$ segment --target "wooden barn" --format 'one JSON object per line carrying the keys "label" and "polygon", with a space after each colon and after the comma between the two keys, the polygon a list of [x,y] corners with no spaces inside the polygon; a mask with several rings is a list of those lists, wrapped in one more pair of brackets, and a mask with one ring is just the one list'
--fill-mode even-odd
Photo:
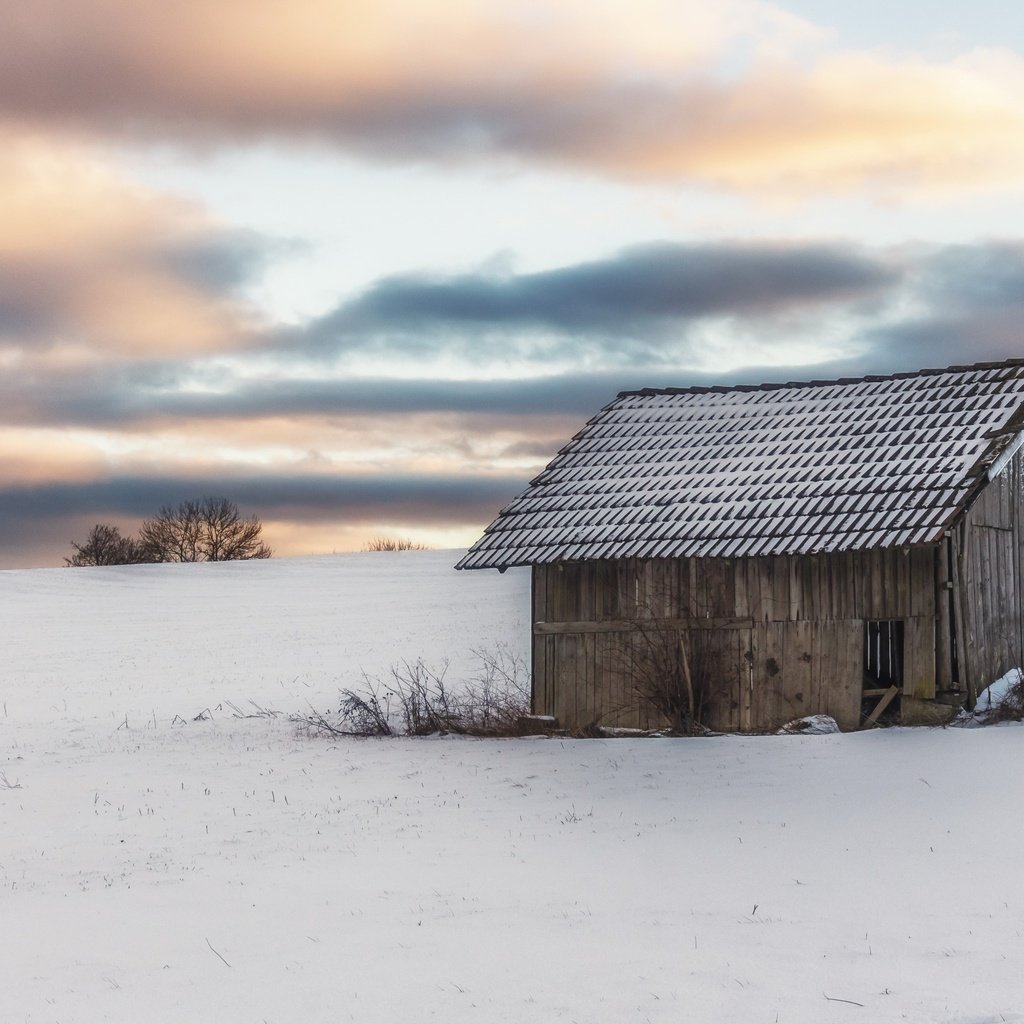
{"label": "wooden barn", "polygon": [[646,389],[621,393],[582,428],[520,495],[507,505],[458,564],[462,569],[533,567],[533,710],[572,730],[598,724],[652,728],[664,720],[648,694],[638,653],[675,637],[689,694],[699,687],[703,724],[721,730],[764,731],[809,714],[831,714],[845,730],[884,716],[908,723],[939,721],[1024,658],[1024,359],[882,376],[755,386]]}

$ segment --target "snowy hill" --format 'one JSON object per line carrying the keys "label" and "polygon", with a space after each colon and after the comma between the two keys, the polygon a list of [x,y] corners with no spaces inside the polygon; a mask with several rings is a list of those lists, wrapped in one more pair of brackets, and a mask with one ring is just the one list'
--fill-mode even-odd
{"label": "snowy hill", "polygon": [[452,675],[469,669],[472,648],[528,637],[528,574],[453,573],[451,553],[409,552],[237,564],[0,572],[0,612],[4,626],[0,695],[0,1021],[445,1022],[894,1022],[977,1024],[1024,1020],[1024,886],[1021,882],[1024,730],[1017,726],[970,730],[890,730],[851,735],[665,740],[329,740],[303,735],[284,718],[233,718],[227,700],[289,712],[336,699],[337,689],[402,658],[452,659]]}
{"label": "snowy hill", "polygon": [[100,717],[135,720],[194,714],[226,700],[249,701],[290,712],[303,705],[335,700],[339,686],[359,683],[362,671],[376,676],[401,659],[422,658],[431,665],[450,659],[452,678],[473,670],[472,649],[510,641],[522,655],[528,646],[529,573],[455,572],[456,551],[414,551],[240,562],[0,571],[0,599],[5,633],[0,693],[12,718],[44,719],[66,713],[74,719]]}

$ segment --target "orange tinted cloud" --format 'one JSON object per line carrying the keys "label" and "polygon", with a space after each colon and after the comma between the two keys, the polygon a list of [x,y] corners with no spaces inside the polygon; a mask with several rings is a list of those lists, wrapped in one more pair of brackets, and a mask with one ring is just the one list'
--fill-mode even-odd
{"label": "orange tinted cloud", "polygon": [[0,66],[0,93],[10,113],[144,131],[148,120],[180,120],[179,129],[210,124],[239,130],[324,129],[333,116],[357,126],[363,111],[396,114],[419,92],[425,108],[447,99],[456,110],[470,91],[496,101],[514,101],[518,96],[584,89],[615,79],[665,78],[715,58],[736,37],[755,41],[758,50],[775,52],[816,36],[809,25],[759,0],[720,0],[714,6],[692,0],[644,0],[630,7],[608,0],[527,0],[515,5],[488,0],[376,0],[231,0],[125,4],[110,0],[37,0],[5,12],[5,59]]}
{"label": "orange tinted cloud", "polygon": [[839,190],[854,189],[866,183],[895,194],[904,189],[944,190],[1000,183],[1015,186],[1024,167],[1024,62],[1015,55],[980,51],[943,65],[917,60],[891,63],[872,55],[850,54],[825,57],[807,72],[778,65],[757,70],[738,88],[712,87],[704,94],[702,114],[680,135],[644,149],[640,169],[666,176],[682,165],[698,178],[740,188],[772,187],[792,190],[824,186]]}
{"label": "orange tinted cloud", "polygon": [[1015,185],[1024,167],[1024,60],[1008,52],[978,51],[944,62],[835,50],[810,24],[758,0],[646,0],[631,4],[575,0],[511,5],[480,0],[344,2],[333,0],[187,0],[174,4],[121,4],[107,0],[35,0],[8,11],[0,73],[0,117],[142,140],[164,138],[214,142],[275,136],[327,140],[347,149],[386,158],[453,160],[492,156],[581,167],[614,175],[681,179],[751,190],[842,191],[868,184],[885,191]]}
{"label": "orange tinted cloud", "polygon": [[251,313],[232,294],[232,288],[254,257],[253,242],[225,231],[194,205],[147,191],[122,179],[109,165],[80,147],[43,141],[22,135],[0,133],[5,158],[0,165],[0,335],[0,349],[49,352],[51,360],[74,364],[113,355],[135,357],[163,354],[182,355],[235,348],[245,339]]}
{"label": "orange tinted cloud", "polygon": [[83,439],[68,436],[66,432],[41,429],[1,429],[0,434],[0,477],[6,486],[44,483],[57,479],[67,481],[86,481],[102,477],[109,469],[108,463],[96,448]]}

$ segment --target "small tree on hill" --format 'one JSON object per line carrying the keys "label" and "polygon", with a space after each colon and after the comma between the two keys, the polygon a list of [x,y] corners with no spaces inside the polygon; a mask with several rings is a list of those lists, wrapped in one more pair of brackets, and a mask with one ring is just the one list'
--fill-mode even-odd
{"label": "small tree on hill", "polygon": [[141,545],[134,537],[122,535],[118,527],[108,524],[95,524],[82,545],[72,541],[74,554],[64,559],[65,565],[73,567],[134,564],[150,560],[146,558]]}
{"label": "small tree on hill", "polygon": [[149,561],[164,562],[188,562],[241,560],[269,558],[273,552],[261,539],[262,525],[256,516],[243,517],[235,503],[225,498],[208,496],[196,501],[184,501],[175,507],[163,506],[157,515],[144,521],[140,530],[140,544]]}

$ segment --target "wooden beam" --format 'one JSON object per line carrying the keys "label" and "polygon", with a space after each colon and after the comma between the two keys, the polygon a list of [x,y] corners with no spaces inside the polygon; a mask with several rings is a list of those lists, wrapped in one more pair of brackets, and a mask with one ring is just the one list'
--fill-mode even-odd
{"label": "wooden beam", "polygon": [[885,693],[874,709],[868,717],[866,721],[868,725],[872,726],[876,725],[879,718],[899,692],[899,688],[895,686],[891,686]]}
{"label": "wooden beam", "polygon": [[648,626],[655,629],[664,628],[686,630],[735,630],[750,629],[754,626],[752,618],[683,618],[659,619],[646,620],[565,621],[557,622],[535,622],[533,627],[534,635],[557,635],[599,633],[633,632]]}
{"label": "wooden beam", "polygon": [[968,638],[968,630],[973,624],[970,608],[970,597],[967,573],[967,551],[970,538],[969,516],[965,514],[959,523],[959,529],[954,537],[956,550],[956,556],[954,566],[954,590],[957,620],[957,662],[960,688],[967,691],[967,709],[973,710],[977,700],[977,685],[974,672],[974,646],[973,635]]}
{"label": "wooden beam", "polygon": [[1024,445],[1024,430],[1016,435],[1007,445],[998,457],[991,465],[988,469],[987,476],[990,481],[1000,474],[1014,456]]}

